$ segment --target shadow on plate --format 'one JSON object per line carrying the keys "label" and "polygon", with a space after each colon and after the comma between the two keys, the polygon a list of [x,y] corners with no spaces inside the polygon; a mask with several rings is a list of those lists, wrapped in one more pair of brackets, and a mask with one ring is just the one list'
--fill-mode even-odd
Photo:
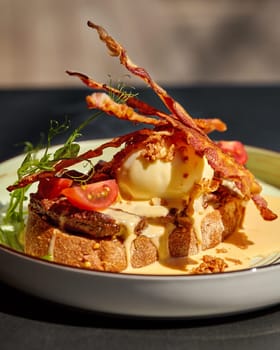
{"label": "shadow on plate", "polygon": [[246,321],[247,320],[253,319],[275,313],[280,312],[280,304],[275,306],[259,310],[243,313],[218,317],[182,319],[162,318],[137,318],[107,314],[77,309],[38,298],[22,292],[10,287],[5,284],[0,283],[0,293],[2,302],[0,304],[0,313],[3,313],[32,320],[56,324],[60,324],[78,327],[88,327],[114,329],[160,329],[193,328]]}

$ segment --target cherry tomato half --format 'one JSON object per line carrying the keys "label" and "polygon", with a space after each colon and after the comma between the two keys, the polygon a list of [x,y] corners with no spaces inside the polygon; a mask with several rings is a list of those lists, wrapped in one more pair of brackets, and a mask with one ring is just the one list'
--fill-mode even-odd
{"label": "cherry tomato half", "polygon": [[116,199],[118,195],[118,186],[115,180],[107,180],[89,184],[67,188],[62,191],[62,194],[66,196],[70,203],[74,206],[80,209],[87,210],[102,210],[110,206]]}
{"label": "cherry tomato half", "polygon": [[38,187],[38,193],[41,197],[49,199],[53,199],[58,197],[61,193],[62,190],[71,186],[73,182],[73,180],[66,178],[62,178],[53,177],[49,178],[44,178],[40,180]]}
{"label": "cherry tomato half", "polygon": [[218,141],[217,144],[224,152],[229,154],[235,158],[235,159],[238,163],[243,165],[246,164],[247,160],[248,160],[248,156],[244,146],[241,142],[237,141]]}

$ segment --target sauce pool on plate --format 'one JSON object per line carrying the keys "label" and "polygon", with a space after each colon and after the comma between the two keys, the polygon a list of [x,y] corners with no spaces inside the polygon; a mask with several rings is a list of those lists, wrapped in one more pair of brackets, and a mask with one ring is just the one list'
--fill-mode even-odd
{"label": "sauce pool on plate", "polygon": [[[230,271],[239,270],[254,267],[255,262],[270,261],[269,257],[280,256],[280,218],[273,221],[264,221],[251,200],[247,206],[243,229],[233,234],[223,242],[211,249],[206,250],[195,256],[186,258],[178,258],[174,259],[170,258],[163,263],[156,262],[148,266],[138,269],[128,268],[124,273],[163,275],[167,275],[191,274],[194,269],[201,263],[204,255],[209,255],[214,257],[221,258],[225,261],[228,266],[225,271]],[[271,209],[276,213],[280,213],[280,197],[270,196],[265,196]]]}

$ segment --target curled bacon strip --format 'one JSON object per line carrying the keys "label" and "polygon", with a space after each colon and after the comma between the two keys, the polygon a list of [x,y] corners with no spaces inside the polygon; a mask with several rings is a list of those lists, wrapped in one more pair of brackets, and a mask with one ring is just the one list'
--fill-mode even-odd
{"label": "curled bacon strip", "polygon": [[150,86],[163,102],[168,109],[174,116],[174,117],[179,119],[186,125],[191,127],[199,132],[200,130],[196,124],[195,124],[194,120],[179,103],[172,98],[166,91],[155,82],[153,80],[145,69],[134,64],[130,59],[127,54],[125,49],[115,40],[107,33],[105,29],[98,25],[97,25],[90,21],[87,22],[88,26],[92,28],[97,30],[100,38],[106,45],[109,50],[110,55],[114,56],[119,57],[120,63],[126,67],[131,73],[139,77],[143,80]]}
{"label": "curled bacon strip", "polygon": [[128,56],[125,49],[107,33],[105,29],[100,26],[88,21],[88,26],[94,29],[98,32],[100,38],[106,45],[111,55],[119,57],[120,63],[126,67],[131,73],[139,77],[149,85],[164,103],[172,114],[162,116],[176,129],[185,133],[187,143],[191,144],[198,154],[205,155],[209,163],[219,176],[233,180],[246,198],[252,198],[264,219],[268,220],[277,217],[267,206],[265,200],[255,200],[260,197],[261,187],[255,179],[252,173],[223,151],[203,133],[194,120],[179,103],[169,96],[167,92],[154,81],[144,68],[139,67],[132,62]]}
{"label": "curled bacon strip", "polygon": [[57,162],[54,166],[53,171],[44,171],[36,173],[23,177],[20,182],[9,186],[6,188],[10,192],[18,188],[22,188],[26,186],[42,179],[42,178],[53,177],[60,174],[63,170],[74,165],[86,160],[97,157],[102,155],[104,150],[107,148],[118,148],[124,143],[132,143],[136,136],[138,140],[140,136],[145,137],[144,138],[151,134],[151,129],[143,129],[138,131],[127,134],[113,139],[101,145],[95,149],[87,151],[75,158],[63,159]]}
{"label": "curled bacon strip", "polygon": [[[67,70],[66,72],[71,76],[74,76],[80,79],[83,83],[89,87],[94,89],[103,90],[116,96],[121,97],[123,92],[106,84],[103,84],[95,81],[91,78],[87,76],[84,74]],[[140,100],[133,96],[129,96],[126,101],[126,104],[131,107],[138,110],[141,114],[158,116],[161,117],[164,113],[144,102]]]}
{"label": "curled bacon strip", "polygon": [[[126,105],[133,108],[133,109],[137,109],[139,113],[146,115],[144,116],[151,115],[156,116],[160,118],[165,118],[166,114],[141,100],[133,96],[129,96],[126,101]],[[102,84],[93,80],[93,79],[84,74],[67,70],[66,72],[71,76],[74,76],[78,78],[87,86],[94,89],[102,90],[120,97],[123,93],[121,91],[106,84]],[[211,132],[216,130],[222,132],[226,130],[227,128],[226,124],[218,118],[208,119],[203,119],[193,119],[197,125],[203,132],[207,134]]]}
{"label": "curled bacon strip", "polygon": [[254,194],[256,195],[252,195],[252,199],[255,204],[260,210],[260,212],[262,216],[265,220],[269,220],[271,221],[276,219],[277,217],[277,215],[271,211],[268,207],[268,205],[265,199],[258,194]]}
{"label": "curled bacon strip", "polygon": [[[109,114],[122,119],[126,119],[137,122],[141,122],[153,125],[156,129],[165,127],[170,130],[173,129],[177,132],[183,133],[187,144],[191,145],[199,155],[206,157],[210,165],[215,171],[216,176],[233,181],[243,194],[245,199],[252,199],[260,211],[264,219],[269,220],[274,220],[277,216],[267,206],[266,201],[260,196],[261,188],[255,179],[252,173],[242,165],[236,162],[234,158],[225,153],[219,146],[209,139],[206,133],[210,132],[214,130],[224,131],[226,127],[224,123],[217,119],[206,120],[200,119],[196,120],[192,118],[184,108],[176,101],[161,87],[154,81],[145,69],[138,66],[133,63],[128,56],[125,49],[116,41],[100,26],[88,21],[88,26],[94,29],[98,32],[100,38],[106,45],[111,55],[119,57],[120,63],[126,67],[131,73],[139,77],[152,88],[170,112],[170,114],[164,113],[156,109],[133,97],[129,97],[125,103],[116,103],[107,95],[103,93],[95,93],[87,97],[87,101],[89,108],[98,108]],[[140,136],[146,137],[152,130],[144,129],[134,133],[117,138],[93,150],[88,151],[74,159],[62,160],[55,164],[53,172],[42,172],[22,179],[22,181],[15,186],[9,186],[9,190],[24,186],[46,176],[53,176],[69,166],[84,160],[101,155],[104,149],[108,147],[120,147],[125,141],[129,149],[133,146],[133,142]],[[76,76],[82,80],[86,85],[95,89],[99,89],[120,96],[122,92],[116,89],[109,87],[105,84],[100,84],[80,73],[67,71],[68,74]],[[147,117],[147,115],[156,117],[158,118]],[[133,110],[138,109],[138,113]]]}
{"label": "curled bacon strip", "polygon": [[89,109],[98,109],[103,111],[110,115],[116,116],[120,119],[129,120],[135,122],[144,123],[157,126],[162,125],[168,124],[163,120],[151,118],[141,115],[137,113],[130,107],[125,104],[115,103],[107,94],[103,93],[94,93],[86,98],[87,104]]}
{"label": "curled bacon strip", "polygon": [[199,118],[201,119],[194,119],[199,128],[204,131],[204,133],[208,134],[215,130],[221,132],[223,132],[227,130],[227,127],[225,123],[219,119],[218,118],[208,119],[203,119]]}

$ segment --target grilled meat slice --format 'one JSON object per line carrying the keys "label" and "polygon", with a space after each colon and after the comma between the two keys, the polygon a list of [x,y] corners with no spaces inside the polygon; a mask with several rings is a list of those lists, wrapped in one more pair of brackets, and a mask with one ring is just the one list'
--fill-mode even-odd
{"label": "grilled meat slice", "polygon": [[65,198],[60,198],[53,200],[41,198],[35,194],[31,194],[29,206],[31,210],[39,215],[49,222],[53,224],[57,227],[63,230],[77,233],[90,235],[96,238],[111,237],[120,234],[121,230],[121,225],[117,223],[115,219],[100,212],[81,210],[72,206]]}
{"label": "grilled meat slice", "polygon": [[[36,194],[31,194],[29,206],[31,210],[39,215],[46,220],[62,230],[76,233],[89,235],[95,238],[108,238],[118,236],[122,236],[126,231],[126,227],[118,218],[117,211],[110,210],[110,215],[102,212],[82,210],[75,207],[66,199],[62,197],[54,200],[42,198]],[[134,230],[136,234],[140,233],[146,225],[146,221],[145,218],[132,214],[124,212],[124,215],[131,217],[132,216],[135,223]],[[114,216],[116,213],[116,219]]]}

